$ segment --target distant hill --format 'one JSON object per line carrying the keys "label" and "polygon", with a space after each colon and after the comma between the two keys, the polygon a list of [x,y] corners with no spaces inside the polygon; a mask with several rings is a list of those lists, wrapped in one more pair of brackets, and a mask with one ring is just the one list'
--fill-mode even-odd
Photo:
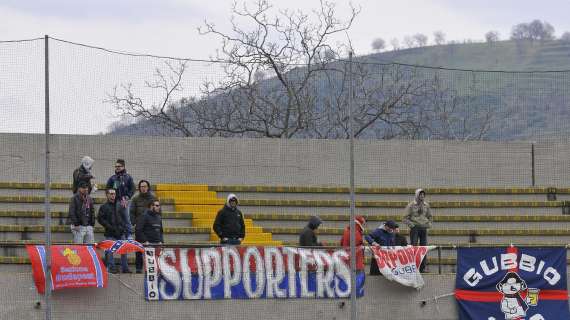
{"label": "distant hill", "polygon": [[383,52],[362,57],[364,60],[387,63],[394,62],[448,68],[500,71],[537,71],[570,70],[570,43],[565,43],[561,41],[547,41],[543,43],[538,42],[522,41],[518,42],[509,40],[510,41],[499,41],[491,44],[483,43],[459,43]]}
{"label": "distant hill", "polygon": [[[483,43],[457,43],[384,52],[357,57],[354,61],[370,63],[371,65],[397,63],[424,66],[429,68],[412,67],[429,81],[435,76],[440,77],[445,87],[461,105],[451,130],[461,129],[461,116],[476,123],[465,123],[470,126],[478,126],[484,117],[479,114],[474,118],[471,114],[482,109],[491,110],[493,116],[489,130],[483,139],[503,141],[510,140],[533,140],[570,138],[570,72],[559,72],[563,70],[570,70],[570,44],[560,41],[532,42],[500,41],[491,44]],[[130,135],[135,134],[158,135],[172,135],[170,131],[158,128],[157,123],[143,122],[127,125],[115,125],[109,134]],[[433,101],[423,103],[420,98],[416,103],[415,111],[419,114],[424,107],[428,108],[438,103]],[[374,132],[386,130],[381,123],[362,138],[374,138]],[[325,97],[330,94],[325,87],[318,92],[318,97]],[[447,125],[442,121],[440,127]]]}

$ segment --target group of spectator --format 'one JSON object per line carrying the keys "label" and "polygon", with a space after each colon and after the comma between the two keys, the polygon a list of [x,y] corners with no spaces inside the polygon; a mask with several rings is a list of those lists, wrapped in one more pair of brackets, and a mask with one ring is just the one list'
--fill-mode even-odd
{"label": "group of spectator", "polygon": [[[95,219],[104,229],[104,237],[108,240],[132,240],[134,235],[135,240],[145,245],[163,243],[163,232],[160,202],[151,191],[150,181],[140,180],[138,184],[138,193],[135,195],[135,187],[133,178],[128,174],[124,159],[118,159],[114,166],[114,173],[107,181],[105,190],[106,202],[100,206],[97,215],[95,215],[94,203],[90,195],[96,188],[91,171],[94,163],[92,158],[86,156],[81,159],[81,164],[73,173],[73,190],[74,194],[70,201],[68,219],[73,237],[73,241],[77,244],[90,244],[95,242],[93,229],[95,225]],[[105,255],[105,263],[110,273],[119,273],[115,265],[113,254],[106,250]],[[143,254],[137,252],[135,265],[137,273],[141,273],[143,266]],[[121,273],[131,273],[127,261],[127,255],[121,255]]]}
{"label": "group of spectator", "polygon": [[[433,219],[429,203],[425,201],[426,192],[422,189],[415,190],[415,198],[406,207],[402,222],[408,226],[409,230],[410,244],[416,246],[423,246],[427,245],[427,239],[428,229],[432,227]],[[364,245],[364,239],[369,245],[378,246],[407,246],[408,242],[406,238],[400,234],[399,224],[392,220],[385,221],[370,233],[365,234],[366,217],[359,215],[354,219],[355,229],[355,245],[360,246]],[[317,241],[316,231],[323,222],[318,216],[313,216],[302,231],[299,237],[299,245],[303,246],[316,247],[323,245]],[[340,246],[346,247],[350,246],[350,225],[344,229],[340,242]],[[370,268],[370,275],[380,275],[378,268],[373,256]],[[420,272],[427,272],[425,259],[420,266]]]}
{"label": "group of spectator", "polygon": [[[139,180],[136,196],[134,180],[127,172],[124,159],[118,159],[115,164],[115,173],[107,180],[105,192],[107,201],[100,207],[96,217],[93,201],[89,194],[96,189],[91,172],[94,161],[86,155],[81,161],[81,165],[73,173],[73,194],[69,206],[69,222],[75,244],[94,243],[93,229],[96,219],[104,228],[104,238],[110,240],[131,240],[134,228],[135,240],[145,245],[164,243],[160,202],[151,191],[151,183],[146,180]],[[220,239],[221,245],[240,245],[245,237],[246,228],[242,212],[238,208],[238,197],[234,194],[229,194],[223,207],[217,214],[213,224],[213,229]],[[402,221],[409,227],[410,245],[427,246],[427,233],[433,221],[429,204],[425,200],[425,190],[417,189],[415,193],[415,199],[407,205]],[[359,214],[355,219],[355,246],[364,246],[364,239],[371,246],[405,246],[409,244],[405,236],[400,235],[399,225],[393,220],[386,221],[369,233],[365,234],[366,218]],[[316,247],[323,246],[317,239],[316,231],[323,222],[319,216],[312,216],[300,234],[299,239],[299,246]],[[110,273],[118,273],[112,252],[105,251],[105,261]],[[346,247],[350,245],[350,226],[346,226],[339,245]],[[143,255],[137,252],[135,262],[136,272],[141,274],[143,266]],[[121,255],[121,272],[130,273],[126,255]],[[371,264],[370,275],[380,274],[374,259]],[[426,264],[422,262],[419,272],[425,272]]]}

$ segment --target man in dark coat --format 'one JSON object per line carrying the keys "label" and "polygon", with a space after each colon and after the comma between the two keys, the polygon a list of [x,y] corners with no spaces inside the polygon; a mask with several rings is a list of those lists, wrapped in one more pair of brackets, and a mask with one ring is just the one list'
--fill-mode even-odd
{"label": "man in dark coat", "polygon": [[[136,224],[136,236],[144,245],[155,244],[163,244],[163,229],[161,213],[161,206],[159,200],[155,200],[150,204],[150,208],[146,210],[144,214],[140,216]],[[141,267],[142,269],[142,262]]]}
{"label": "man in dark coat", "polygon": [[82,180],[78,185],[78,190],[70,200],[68,215],[68,222],[70,225],[74,241],[75,244],[94,243],[94,237],[93,228],[95,224],[95,218],[93,202],[92,198],[88,195],[88,183]]}
{"label": "man in dark coat", "polygon": [[[117,210],[116,201],[116,191],[113,189],[107,189],[106,192],[107,202],[100,207],[99,210],[97,220],[105,229],[104,234],[106,240],[122,240],[126,239],[126,223],[123,218],[121,213]],[[105,253],[105,261],[109,272],[116,273],[119,271],[115,268],[115,264],[113,254],[107,250]],[[121,257],[121,268],[123,273],[131,273],[128,266],[127,255],[123,254]]]}
{"label": "man in dark coat", "polygon": [[115,174],[109,178],[106,185],[106,189],[112,189],[116,190],[116,204],[119,208],[124,219],[127,223],[127,237],[130,238],[132,234],[132,228],[128,209],[129,205],[129,201],[133,196],[135,191],[135,187],[133,179],[127,172],[125,165],[125,161],[122,159],[117,159],[115,166]]}
{"label": "man in dark coat", "polygon": [[239,245],[245,237],[245,225],[242,212],[237,208],[238,202],[238,197],[234,194],[229,194],[225,205],[217,214],[216,218],[213,225],[214,232],[218,235],[221,244],[234,245]]}
{"label": "man in dark coat", "polygon": [[309,220],[308,224],[304,228],[301,233],[299,239],[299,246],[304,246],[311,247],[322,246],[322,244],[317,241],[317,237],[315,232],[322,223],[322,220],[317,216],[312,216]]}
{"label": "man in dark coat", "polygon": [[[368,243],[372,245],[383,246],[395,246],[395,235],[394,230],[399,227],[394,221],[388,220],[382,225],[377,228],[371,233],[365,237]],[[370,275],[381,275],[375,258],[372,256],[370,267]]]}
{"label": "man in dark coat", "polygon": [[[132,198],[130,206],[130,220],[133,225],[135,225],[139,218],[139,217],[143,215],[145,211],[149,209],[154,200],[158,200],[155,196],[151,191],[150,181],[145,180],[140,180],[138,183],[138,193]],[[136,273],[142,273],[143,263],[143,253],[139,252],[135,252],[136,260]],[[135,240],[141,243],[141,239],[137,238],[135,233]]]}

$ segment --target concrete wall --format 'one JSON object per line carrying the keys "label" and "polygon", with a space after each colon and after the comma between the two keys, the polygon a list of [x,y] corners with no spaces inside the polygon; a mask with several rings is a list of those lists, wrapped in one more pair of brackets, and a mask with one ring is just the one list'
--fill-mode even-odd
{"label": "concrete wall", "polygon": [[[143,277],[139,275],[119,275],[120,279],[112,275],[107,289],[71,289],[54,292],[52,306],[53,320],[74,319],[82,320],[135,319],[171,320],[182,319],[273,319],[277,320],[292,319],[350,319],[350,300],[340,299],[290,299],[191,301],[146,302],[143,297]],[[389,319],[393,320],[422,319],[457,319],[457,313],[453,296],[442,298],[437,304],[431,299],[435,296],[453,292],[454,275],[431,275],[425,277],[426,286],[419,291],[387,281],[382,277],[367,277],[364,297],[358,299],[358,319]],[[33,285],[31,274],[19,273],[1,273],[0,284],[3,288],[0,301],[0,319],[17,319],[36,320],[43,319],[45,311],[43,297],[37,294]],[[43,306],[39,309],[33,308],[36,301],[40,301]],[[420,304],[420,300],[429,300],[423,308]]]}
{"label": "concrete wall", "polygon": [[[188,183],[255,185],[330,185],[347,186],[349,182],[349,154],[348,142],[344,140],[300,140],[143,137],[125,136],[93,136],[53,135],[51,141],[51,179],[55,182],[70,182],[73,169],[77,167],[82,156],[90,154],[96,161],[94,171],[97,182],[102,183],[112,174],[114,161],[118,158],[126,158],[128,171],[137,179],[147,178],[152,181]],[[356,186],[530,186],[532,182],[532,156],[530,143],[465,142],[443,141],[385,141],[364,140],[355,142]],[[36,134],[0,134],[0,181],[17,181],[40,182],[44,180],[44,136]],[[535,145],[535,174],[537,186],[567,186],[570,176],[570,143],[540,143]]]}

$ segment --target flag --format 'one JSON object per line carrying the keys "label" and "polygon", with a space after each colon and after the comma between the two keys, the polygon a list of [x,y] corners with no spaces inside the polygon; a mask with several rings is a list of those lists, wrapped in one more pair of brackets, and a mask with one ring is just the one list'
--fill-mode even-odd
{"label": "flag", "polygon": [[531,320],[548,319],[570,319],[568,300],[566,264],[566,249],[562,247],[558,248],[535,248],[515,247],[511,246],[506,248],[487,247],[483,248],[459,248],[455,295],[458,305],[459,319],[463,320],[472,319],[504,319],[508,320],[523,319]]}
{"label": "flag", "polygon": [[426,256],[428,251],[436,247],[434,246],[409,246],[403,247],[399,246],[389,247],[371,246],[378,268],[384,277],[391,281],[395,281],[403,285],[418,288],[423,287],[425,283],[419,271],[419,267],[421,263]]}
{"label": "flag", "polygon": [[101,249],[107,250],[114,254],[124,254],[134,252],[144,252],[144,246],[138,242],[134,240],[105,240],[96,244],[96,248]]}
{"label": "flag", "polygon": [[145,294],[147,300],[219,299],[269,299],[318,298],[322,299],[349,298],[354,289],[358,298],[364,295],[364,263],[363,246],[357,249],[356,283],[351,285],[350,254],[347,249],[314,249],[287,247],[225,246],[206,248],[145,248],[144,256],[146,269],[145,280]]}
{"label": "flag", "polygon": [[[92,287],[107,287],[108,275],[105,266],[93,247],[80,245],[53,245],[51,248],[51,268],[52,272],[51,277],[52,290],[57,290],[67,288]],[[26,248],[31,261],[33,277],[37,290],[42,295],[45,291],[45,280],[47,267],[46,254],[46,247],[42,245],[27,245]]]}

